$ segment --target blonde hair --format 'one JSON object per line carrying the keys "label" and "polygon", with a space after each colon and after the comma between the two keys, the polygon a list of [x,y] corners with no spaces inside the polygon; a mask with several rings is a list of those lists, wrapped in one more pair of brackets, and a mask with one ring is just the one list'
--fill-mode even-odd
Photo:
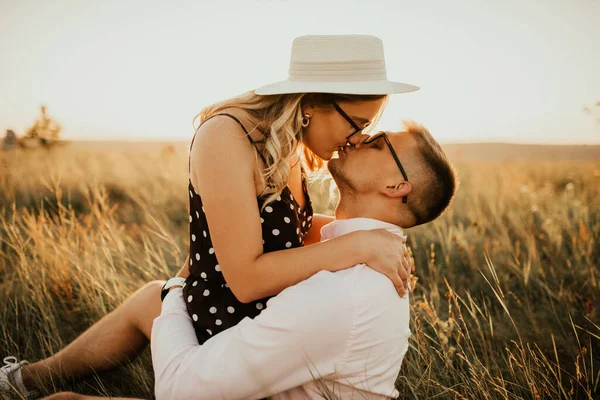
{"label": "blonde hair", "polygon": [[302,155],[301,162],[311,172],[321,169],[325,163],[308,148],[302,144],[303,137],[302,122],[302,107],[309,104],[324,108],[333,108],[328,99],[339,101],[355,102],[385,98],[384,102],[370,126],[374,126],[380,118],[388,100],[389,95],[354,95],[310,93],[299,93],[275,95],[257,95],[251,90],[240,95],[205,107],[193,119],[192,123],[196,131],[195,120],[200,116],[200,124],[212,116],[227,108],[233,107],[243,109],[253,117],[262,121],[268,128],[263,139],[255,141],[260,147],[255,156],[263,155],[266,166],[261,172],[261,176],[266,186],[260,196],[267,196],[263,208],[276,199],[288,183],[291,174],[290,159],[302,145]]}

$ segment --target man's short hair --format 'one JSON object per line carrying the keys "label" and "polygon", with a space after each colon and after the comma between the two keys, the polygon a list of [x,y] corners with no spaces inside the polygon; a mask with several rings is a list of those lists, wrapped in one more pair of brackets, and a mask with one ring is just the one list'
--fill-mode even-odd
{"label": "man's short hair", "polygon": [[424,183],[415,191],[417,196],[409,199],[407,205],[415,219],[415,226],[427,223],[440,216],[450,203],[456,191],[458,183],[456,171],[449,161],[445,153],[439,144],[424,126],[413,121],[403,121],[406,129],[415,139],[423,161],[419,169],[419,181]]}

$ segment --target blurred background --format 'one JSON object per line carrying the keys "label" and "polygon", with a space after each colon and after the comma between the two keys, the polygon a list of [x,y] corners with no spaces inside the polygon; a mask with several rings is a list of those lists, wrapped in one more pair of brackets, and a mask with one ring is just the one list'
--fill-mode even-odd
{"label": "blurred background", "polygon": [[400,0],[344,1],[232,0],[225,3],[214,1],[114,1],[92,2],[58,0],[53,2],[0,0],[0,129],[22,134],[39,112],[39,104],[46,104],[51,115],[62,124],[65,140],[188,140],[193,133],[192,117],[206,105],[278,80],[286,79],[292,40],[299,35],[352,33],[376,35],[383,40],[389,79],[419,85],[421,91],[393,96],[381,123],[384,129],[397,129],[401,118],[418,120],[443,142],[500,142],[570,144],[600,144],[600,34],[599,30],[600,4],[597,0],[499,1],[404,1]]}

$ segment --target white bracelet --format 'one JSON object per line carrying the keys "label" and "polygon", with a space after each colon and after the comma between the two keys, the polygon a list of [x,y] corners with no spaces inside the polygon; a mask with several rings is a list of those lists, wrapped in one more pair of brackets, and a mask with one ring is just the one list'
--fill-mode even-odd
{"label": "white bracelet", "polygon": [[173,277],[166,281],[166,282],[163,286],[161,292],[161,300],[162,302],[168,293],[170,288],[175,286],[179,286],[183,287],[184,283],[185,285],[186,278],[180,277]]}

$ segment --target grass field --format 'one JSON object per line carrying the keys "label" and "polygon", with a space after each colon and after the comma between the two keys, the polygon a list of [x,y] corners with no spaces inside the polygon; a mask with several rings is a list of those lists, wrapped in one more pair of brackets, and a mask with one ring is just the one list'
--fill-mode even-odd
{"label": "grass field", "polygon": [[[397,385],[403,399],[519,399],[600,398],[600,157],[590,157],[587,161],[527,159],[527,153],[506,161],[482,161],[463,159],[457,162],[461,183],[454,205],[444,216],[430,225],[407,230],[419,280],[412,297],[410,349],[405,357]],[[14,355],[33,361],[54,353],[149,280],[163,279],[176,272],[185,259],[188,233],[187,154],[185,144],[137,144],[74,145],[50,150],[0,152],[0,356]],[[87,393],[152,397],[153,379],[148,349],[135,362],[76,382],[55,382],[55,389]],[[316,185],[310,186],[317,212],[329,212],[323,189]]]}

